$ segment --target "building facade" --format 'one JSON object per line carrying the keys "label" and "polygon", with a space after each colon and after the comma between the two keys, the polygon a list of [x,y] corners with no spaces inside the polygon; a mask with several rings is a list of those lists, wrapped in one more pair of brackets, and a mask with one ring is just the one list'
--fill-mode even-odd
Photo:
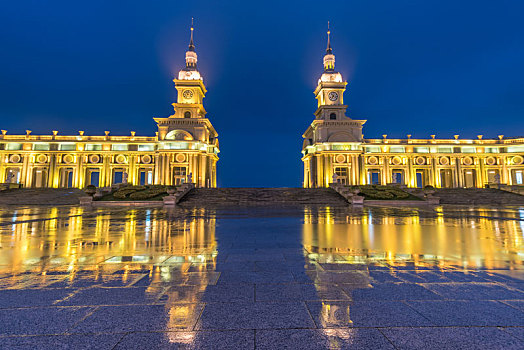
{"label": "building facade", "polygon": [[203,104],[206,90],[202,77],[197,68],[197,57],[193,40],[193,27],[191,27],[191,37],[188,51],[186,53],[186,67],[180,71],[174,81],[177,92],[177,103],[173,103],[174,113],[166,118],[154,118],[159,128],[155,136],[137,136],[133,130],[129,136],[112,136],[108,130],[101,136],[86,135],[83,130],[76,135],[60,135],[56,130],[50,135],[33,135],[29,129],[25,135],[10,135],[3,129],[0,138],[0,183],[18,183],[25,187],[73,187],[82,188],[90,184],[100,187],[105,187],[124,182],[136,185],[158,184],[165,185],[175,185],[190,181],[198,187],[216,187],[216,166],[219,150],[218,135],[206,114]]}
{"label": "building facade", "polygon": [[505,138],[502,134],[496,139],[483,139],[482,134],[476,139],[462,139],[456,134],[453,139],[437,139],[434,134],[428,139],[412,138],[410,134],[404,139],[389,139],[386,134],[380,139],[364,139],[362,130],[366,120],[355,120],[346,115],[347,107],[342,100],[347,84],[340,73],[335,71],[335,57],[332,49],[328,30],[328,41],[326,53],[323,60],[324,69],[314,93],[318,103],[315,118],[303,135],[302,160],[304,164],[304,177],[303,186],[307,188],[326,187],[334,181],[350,185],[387,184],[395,183],[413,187],[422,187],[429,185],[440,188],[463,187],[484,187],[489,184],[523,185],[524,181],[524,138]]}

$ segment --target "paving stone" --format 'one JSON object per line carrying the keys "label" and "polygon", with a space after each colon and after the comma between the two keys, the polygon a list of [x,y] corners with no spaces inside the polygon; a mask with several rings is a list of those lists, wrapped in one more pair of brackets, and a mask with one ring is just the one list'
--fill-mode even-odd
{"label": "paving stone", "polygon": [[67,289],[34,289],[12,290],[0,290],[0,308],[26,307],[45,306],[50,306],[67,297],[75,291],[74,289]]}
{"label": "paving stone", "polygon": [[482,273],[467,271],[447,271],[442,274],[452,282],[465,282],[488,283],[493,281],[489,280],[487,275]]}
{"label": "paving stone", "polygon": [[430,290],[442,295],[445,299],[460,300],[494,300],[517,299],[524,299],[524,293],[516,290],[512,290],[498,284],[492,283],[446,283],[440,284],[434,283],[436,284],[425,284],[424,286]]}
{"label": "paving stone", "polygon": [[426,327],[424,328],[391,328],[381,329],[382,333],[394,344],[397,349],[433,349],[437,350],[474,349],[522,349],[522,341],[515,338],[500,329],[493,327],[453,327],[449,328],[439,327]]}
{"label": "paving stone", "polygon": [[75,334],[73,335],[41,336],[5,337],[0,339],[0,346],[5,349],[30,350],[36,350],[59,349],[67,350],[72,349],[85,350],[89,349],[98,350],[108,350],[113,349],[123,336],[122,334],[110,334],[82,335]]}
{"label": "paving stone", "polygon": [[236,331],[221,331],[177,332],[131,333],[125,336],[118,344],[114,350],[120,349],[124,350],[137,348],[138,349],[220,349],[254,349],[254,331],[250,330],[240,330]]}
{"label": "paving stone", "polygon": [[354,300],[438,300],[443,299],[441,296],[417,284],[405,283],[384,283],[382,284],[376,284],[367,288],[361,288],[346,284],[341,284],[342,289]]}
{"label": "paving stone", "polygon": [[507,327],[502,329],[504,330],[504,331],[517,338],[523,341],[524,341],[524,327]]}
{"label": "paving stone", "polygon": [[220,276],[217,283],[220,284],[230,283],[234,284],[245,283],[283,283],[294,282],[294,278],[292,273],[288,272],[281,272],[259,271],[250,272],[244,271],[223,271]]}
{"label": "paving stone", "polygon": [[167,299],[167,303],[208,302],[253,302],[255,298],[255,284],[217,284],[219,285],[185,286],[176,286],[170,287],[166,293]]}
{"label": "paving stone", "polygon": [[[76,323],[93,311],[93,308],[79,307],[49,307],[45,308],[34,308],[12,309],[6,309],[0,310],[0,335],[27,335],[50,334],[58,334],[63,333]],[[2,344],[0,339],[0,345]]]}
{"label": "paving stone", "polygon": [[164,289],[157,288],[139,287],[107,288],[101,287],[95,287],[79,291],[71,297],[60,302],[59,305],[114,305],[137,304],[147,304],[157,301]]}
{"label": "paving stone", "polygon": [[197,325],[197,329],[201,330],[214,329],[257,329],[280,328],[314,328],[314,323],[310,316],[304,303],[298,303],[259,302],[255,303],[217,303],[207,304]]}
{"label": "paving stone", "polygon": [[357,327],[386,327],[409,326],[431,326],[435,324],[422,316],[403,302],[395,301],[375,301],[335,302],[326,301],[324,302],[306,302],[308,308],[318,328],[346,327],[350,326]]}
{"label": "paving stone", "polygon": [[323,284],[301,284],[292,283],[288,284],[256,284],[256,301],[295,301],[318,300],[349,300],[348,295],[339,287],[335,285]]}
{"label": "paving stone", "polygon": [[375,284],[376,283],[383,283],[400,282],[404,282],[399,278],[397,277],[396,272],[376,271],[370,271],[371,283]]}
{"label": "paving stone", "polygon": [[395,349],[388,340],[376,329],[359,329],[334,328],[321,330],[313,329],[294,329],[272,330],[258,330],[256,333],[256,349],[298,349],[308,350],[333,349]]}
{"label": "paving stone", "polygon": [[507,300],[509,301],[504,301],[504,303],[509,305],[522,311],[523,313],[524,311],[524,300]]}
{"label": "paving stone", "polygon": [[137,331],[161,331],[192,330],[205,305],[202,304],[179,304],[166,307],[163,305],[142,305],[120,306],[103,306],[99,307],[91,315],[71,329],[70,332],[77,333],[113,333]]}
{"label": "paving stone", "polygon": [[452,282],[447,278],[443,274],[430,271],[398,271],[395,276],[404,281],[412,283],[435,283]]}
{"label": "paving stone", "polygon": [[481,301],[408,301],[409,305],[437,325],[442,326],[524,326],[524,313],[500,302],[492,301]]}

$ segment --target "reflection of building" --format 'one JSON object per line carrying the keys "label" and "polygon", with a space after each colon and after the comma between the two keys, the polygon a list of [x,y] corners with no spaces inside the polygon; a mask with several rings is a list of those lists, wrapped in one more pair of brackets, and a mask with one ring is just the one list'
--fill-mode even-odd
{"label": "reflection of building", "polygon": [[323,211],[305,209],[302,236],[304,247],[317,262],[332,262],[337,259],[354,263],[385,263],[393,265],[407,263],[423,264],[428,263],[441,266],[452,265],[496,268],[502,266],[520,264],[521,260],[518,254],[524,242],[522,237],[523,231],[521,224],[524,213],[515,210],[479,209],[464,211],[462,214],[455,209],[451,209],[454,218],[446,218],[446,211],[438,208],[436,217],[421,217],[419,211],[414,209],[396,209],[392,212],[385,208],[335,209],[327,208]]}
{"label": "reflection of building", "polygon": [[524,138],[504,138],[502,134],[496,139],[482,139],[482,134],[475,140],[460,139],[458,134],[454,139],[436,139],[434,134],[430,139],[413,139],[409,134],[407,139],[388,139],[386,134],[382,139],[363,139],[362,128],[366,120],[355,120],[345,115],[347,107],[343,102],[343,96],[347,83],[343,79],[341,74],[335,71],[335,58],[330,45],[328,32],[328,45],[324,61],[324,71],[314,92],[319,105],[314,120],[303,135],[304,187],[327,187],[335,173],[338,177],[337,181],[351,185],[400,183],[412,187],[422,187],[426,185],[432,185],[436,187],[482,187],[490,183],[501,183],[511,185],[524,185]]}
{"label": "reflection of building", "polygon": [[[75,271],[82,264],[112,265],[121,263],[138,264],[161,264],[165,267],[182,266],[205,263],[212,265],[217,254],[216,249],[215,229],[216,221],[214,213],[207,211],[192,211],[190,216],[187,211],[173,209],[167,212],[154,209],[133,210],[112,213],[106,212],[91,216],[84,216],[84,208],[71,207],[71,208],[51,208],[43,212],[38,208],[28,208],[14,211],[11,219],[12,225],[3,226],[0,237],[0,246],[12,247],[9,252],[0,257],[0,265],[9,266],[14,271],[23,271],[28,266],[41,266],[43,270],[50,266],[67,266]],[[44,220],[31,220],[37,215],[47,216],[58,219]],[[41,233],[35,236],[34,232]]]}
{"label": "reflection of building", "polygon": [[174,80],[178,94],[177,103],[173,104],[175,113],[167,118],[154,118],[158,125],[157,135],[152,137],[136,136],[133,130],[130,136],[111,136],[109,132],[102,136],[87,136],[81,130],[77,136],[60,136],[56,130],[52,135],[34,135],[28,130],[26,135],[8,135],[4,129],[0,137],[0,183],[7,182],[21,183],[26,187],[83,187],[89,184],[97,186],[107,186],[125,181],[134,184],[156,184],[175,185],[188,180],[189,174],[192,174],[192,181],[201,187],[216,187],[216,164],[218,160],[219,146],[216,132],[206,115],[202,102],[206,92],[202,77],[197,69],[197,56],[193,42],[193,28],[191,28],[191,39],[186,56],[186,67],[182,69]]}

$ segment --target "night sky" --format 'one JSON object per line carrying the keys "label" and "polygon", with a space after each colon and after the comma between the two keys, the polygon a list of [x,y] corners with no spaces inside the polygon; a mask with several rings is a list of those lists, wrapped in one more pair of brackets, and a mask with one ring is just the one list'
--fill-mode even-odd
{"label": "night sky", "polygon": [[210,119],[218,131],[221,149],[218,173],[218,186],[302,186],[301,136],[313,119],[316,106],[313,91],[322,70],[322,58],[325,52],[327,20],[332,24],[332,44],[336,58],[336,68],[349,83],[345,96],[350,118],[369,120],[364,127],[364,138],[379,138],[386,134],[391,138],[405,138],[406,133],[423,139],[434,133],[441,138],[450,138],[455,134],[471,138],[481,133],[487,138],[524,135],[524,1],[402,1],[218,1],[29,1],[3,2],[0,13],[0,128],[22,135],[29,128],[36,134],[50,134],[55,128],[62,134],[74,134],[83,129],[88,136],[110,130],[112,135],[128,135],[132,129],[139,135],[154,135],[156,126],[152,118],[170,115],[177,94],[171,79],[184,65],[184,52],[188,49],[190,17],[195,17],[195,44],[199,59],[198,66],[208,90],[204,104]]}

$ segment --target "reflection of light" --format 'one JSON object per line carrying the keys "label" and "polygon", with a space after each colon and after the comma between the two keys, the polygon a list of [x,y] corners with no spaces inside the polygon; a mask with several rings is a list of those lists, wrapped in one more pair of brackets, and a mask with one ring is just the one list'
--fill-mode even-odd
{"label": "reflection of light", "polygon": [[[353,210],[344,211],[331,208],[329,212],[320,210],[304,212],[303,243],[306,249],[311,252],[317,252],[316,261],[338,261],[333,253],[344,254],[345,263],[364,263],[375,262],[391,264],[413,264],[414,266],[435,265],[445,268],[450,265],[462,266],[466,268],[483,267],[505,267],[509,264],[521,264],[521,259],[517,252],[522,252],[523,242],[524,220],[499,220],[495,218],[501,214],[476,208],[473,212],[469,207],[465,215],[454,218],[444,215],[444,207],[438,207],[434,217],[421,217],[419,210],[395,210],[380,208],[370,208],[357,212]],[[515,216],[524,216],[524,209]]]}
{"label": "reflection of light", "polygon": [[521,231],[524,236],[524,209],[520,209],[519,212],[520,217],[520,221]]}
{"label": "reflection of light", "polygon": [[192,332],[168,332],[168,338],[170,343],[172,343],[191,344],[193,341],[194,337],[194,333]]}

